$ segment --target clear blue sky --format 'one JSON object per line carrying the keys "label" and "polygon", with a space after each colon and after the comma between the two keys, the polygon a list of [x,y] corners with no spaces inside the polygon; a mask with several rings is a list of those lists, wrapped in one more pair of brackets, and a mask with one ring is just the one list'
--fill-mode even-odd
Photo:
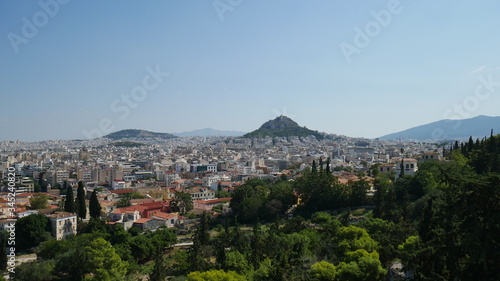
{"label": "clear blue sky", "polygon": [[[480,115],[500,116],[500,78],[499,1],[329,1],[206,0],[180,1],[69,1],[65,4],[46,0],[36,1],[0,1],[0,140],[33,140],[86,138],[83,132],[98,128],[100,122],[107,123],[101,128],[114,129],[138,128],[161,132],[180,132],[209,127],[222,130],[250,131],[280,114],[286,114],[303,126],[321,131],[352,136],[376,137],[449,117],[456,118]],[[120,97],[143,88],[144,79],[150,89],[131,105],[120,101]],[[480,78],[492,80],[496,91],[483,92],[480,99],[474,96]],[[170,74],[159,84],[148,77],[148,67]],[[368,42],[355,41],[356,28],[369,31]],[[357,48],[348,61],[341,48],[343,42]],[[392,15],[376,22],[372,11]],[[58,3],[45,9],[39,3]],[[460,114],[453,106],[466,106]]]}

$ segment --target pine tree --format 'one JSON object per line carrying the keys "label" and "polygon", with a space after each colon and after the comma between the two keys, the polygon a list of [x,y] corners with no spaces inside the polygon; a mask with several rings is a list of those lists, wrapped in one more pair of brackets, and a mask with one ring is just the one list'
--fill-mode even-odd
{"label": "pine tree", "polygon": [[77,200],[76,201],[78,209],[77,207],[78,216],[82,219],[85,219],[87,214],[87,211],[85,201],[85,192],[83,186],[83,182],[81,181],[78,182],[77,196]]}
{"label": "pine tree", "polygon": [[65,202],[64,209],[65,212],[75,213],[75,203],[74,199],[73,190],[71,186],[67,185]]}
{"label": "pine tree", "polygon": [[97,197],[97,191],[94,189],[93,193],[91,195],[89,205],[89,212],[91,217],[96,219],[100,218],[101,211],[101,207]]}

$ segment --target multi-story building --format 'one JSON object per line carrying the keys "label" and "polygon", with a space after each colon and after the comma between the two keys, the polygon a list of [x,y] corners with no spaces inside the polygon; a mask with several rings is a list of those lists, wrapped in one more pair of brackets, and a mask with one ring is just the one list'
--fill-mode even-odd
{"label": "multi-story building", "polygon": [[82,181],[89,182],[93,180],[92,174],[92,170],[88,169],[78,169],[77,172],[77,179]]}
{"label": "multi-story building", "polygon": [[221,181],[221,177],[217,175],[212,175],[214,176],[206,176],[202,178],[202,185],[206,187],[210,187],[213,183]]}
{"label": "multi-story building", "polygon": [[400,177],[402,169],[403,169],[404,175],[415,175],[415,174],[418,170],[418,162],[416,159],[410,158],[404,158],[402,159],[397,160],[399,161],[395,161],[395,170],[394,168],[395,174],[395,179],[397,179]]}
{"label": "multi-story building", "polygon": [[48,170],[46,174],[47,180],[52,186],[55,186],[57,184],[62,185],[64,181],[68,179],[69,177],[69,171],[60,169],[54,170],[53,168],[52,170]]}
{"label": "multi-story building", "polygon": [[73,213],[63,212],[58,212],[47,216],[50,220],[52,231],[52,236],[59,240],[64,238],[69,235],[77,235],[77,215]]}
{"label": "multi-story building", "polygon": [[440,153],[432,151],[425,151],[423,154],[419,155],[419,161],[422,162],[433,161],[437,161],[441,160],[442,157],[441,157]]}
{"label": "multi-story building", "polygon": [[190,194],[192,199],[195,200],[203,200],[214,199],[215,197],[215,191],[199,186],[195,186],[185,191]]}

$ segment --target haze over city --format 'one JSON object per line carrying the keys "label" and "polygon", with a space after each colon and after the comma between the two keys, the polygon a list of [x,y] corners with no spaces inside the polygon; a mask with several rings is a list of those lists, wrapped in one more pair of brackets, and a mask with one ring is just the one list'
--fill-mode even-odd
{"label": "haze over city", "polygon": [[91,1],[1,1],[0,6],[0,50],[0,91],[2,98],[0,114],[0,140],[82,139],[91,136],[84,133],[98,129],[105,133],[130,128],[171,133],[206,128],[250,132],[266,121],[280,115],[288,115],[302,126],[323,132],[359,137],[373,138],[446,118],[461,119],[480,115],[499,116],[500,40],[496,35],[500,22],[498,1],[465,2],[447,1],[366,1],[359,5],[343,1],[222,1],[151,1],[147,3],[132,1],[109,2]]}

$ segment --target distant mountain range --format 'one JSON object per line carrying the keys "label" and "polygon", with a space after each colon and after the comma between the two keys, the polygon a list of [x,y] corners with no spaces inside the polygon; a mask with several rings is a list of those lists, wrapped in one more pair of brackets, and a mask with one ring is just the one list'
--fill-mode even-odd
{"label": "distant mountain range", "polygon": [[258,129],[242,136],[245,138],[249,138],[270,137],[286,137],[293,136],[304,137],[312,135],[319,139],[323,139],[325,134],[315,131],[300,126],[294,121],[288,117],[284,116],[280,116],[276,118],[265,123]]}
{"label": "distant mountain range", "polygon": [[400,132],[389,134],[379,138],[383,140],[393,139],[412,140],[451,140],[468,138],[471,136],[474,138],[480,138],[491,135],[490,134],[492,128],[496,134],[500,132],[500,117],[493,117],[481,115],[473,118],[458,120],[453,120],[447,119],[430,123],[412,128]]}
{"label": "distant mountain range", "polygon": [[180,137],[187,137],[200,136],[204,137],[213,136],[234,136],[239,137],[237,136],[242,136],[246,133],[244,132],[232,131],[223,131],[217,130],[210,128],[204,128],[206,129],[202,129],[190,131],[179,133],[173,133],[173,135]]}
{"label": "distant mountain range", "polygon": [[152,132],[144,130],[132,129],[124,129],[126,130],[122,130],[105,135],[104,138],[108,138],[110,139],[117,140],[127,138],[160,138],[165,139],[176,138],[176,136],[168,133],[162,133]]}

